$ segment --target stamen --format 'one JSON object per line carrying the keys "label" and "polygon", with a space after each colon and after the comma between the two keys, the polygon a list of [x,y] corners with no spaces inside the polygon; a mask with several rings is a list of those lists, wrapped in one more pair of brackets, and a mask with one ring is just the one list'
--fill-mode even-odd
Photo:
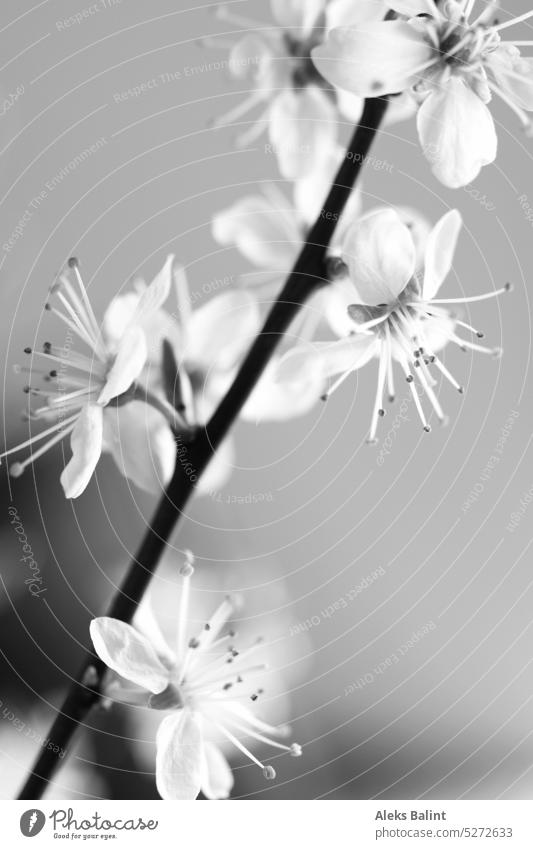
{"label": "stamen", "polygon": [[379,416],[385,414],[382,409],[383,391],[385,382],[387,366],[387,353],[385,347],[382,345],[379,361],[377,386],[375,399],[368,441],[371,444],[376,442],[376,436],[378,420]]}
{"label": "stamen", "polygon": [[500,347],[489,348],[489,347],[476,344],[463,339],[454,334],[450,337],[455,343],[465,350],[469,349],[481,353],[488,354],[498,359],[503,353]]}
{"label": "stamen", "polygon": [[49,449],[59,442],[63,440],[66,435],[73,430],[74,424],[66,430],[61,431],[54,436],[38,449],[34,452],[32,451],[28,458],[23,461],[13,463],[9,469],[10,476],[16,478],[20,476],[28,465],[30,465],[41,456],[46,453]]}
{"label": "stamen", "polygon": [[[263,770],[264,776],[271,779],[275,778],[275,772],[271,766],[267,767],[252,754],[238,739],[235,735],[221,724],[214,722],[214,724],[228,740],[234,744],[242,753]],[[267,771],[271,770],[267,776]]]}
{"label": "stamen", "polygon": [[194,571],[194,557],[188,549],[185,553],[185,560],[180,568],[179,573],[182,578],[182,587],[180,597],[178,619],[177,648],[176,647],[178,661],[183,661],[183,670],[181,680],[183,680],[184,674],[186,650],[185,646],[190,590],[190,581]]}
{"label": "stamen", "polygon": [[[492,292],[481,295],[469,297],[446,299],[433,299],[429,302],[429,305],[438,304],[469,303],[482,301],[497,297],[508,292],[512,291],[512,285],[506,282],[505,286]],[[407,304],[407,306],[414,306],[414,304]]]}
{"label": "stamen", "polygon": [[35,442],[47,437],[51,434],[55,433],[60,429],[74,422],[78,418],[78,414],[77,414],[54,424],[54,425],[49,428],[36,435],[31,437],[24,442],[0,454],[0,459],[17,452],[28,446],[32,445]]}
{"label": "stamen", "polygon": [[413,378],[409,371],[407,363],[403,357],[400,360],[400,364],[406,377],[417,411],[425,432],[430,432],[431,429],[427,422]]}

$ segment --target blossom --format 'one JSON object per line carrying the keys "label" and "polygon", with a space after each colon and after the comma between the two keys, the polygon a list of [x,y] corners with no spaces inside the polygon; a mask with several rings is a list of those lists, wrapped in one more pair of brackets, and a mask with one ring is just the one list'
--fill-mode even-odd
{"label": "blossom", "polygon": [[[272,148],[284,178],[295,179],[310,173],[320,164],[323,153],[335,145],[337,134],[337,116],[339,112],[352,123],[359,119],[363,103],[362,98],[331,86],[316,69],[311,60],[311,50],[323,40],[324,30],[361,20],[378,19],[385,13],[381,0],[290,0],[271,0],[271,8],[277,27],[261,26],[221,6],[219,18],[249,29],[246,34],[230,47],[229,67],[235,77],[243,79],[252,71],[253,92],[246,99],[217,122],[219,127],[237,120],[258,105],[264,108],[252,128],[239,138],[243,145],[255,140],[267,127]],[[222,43],[215,38],[210,43]]]}
{"label": "blossom", "polygon": [[[170,425],[166,417],[169,411],[163,399],[139,390],[138,383],[148,359],[147,329],[157,316],[171,286],[173,256],[169,256],[160,272],[138,298],[136,306],[118,332],[112,332],[111,314],[106,313],[102,325],[98,324],[80,273],[77,260],[73,258],[68,263],[75,280],[63,274],[51,290],[46,309],[60,319],[67,328],[67,337],[62,347],[45,342],[42,350],[24,349],[34,360],[41,361],[52,371],[42,372],[35,368],[28,369],[31,376],[40,375],[47,384],[54,383],[54,388],[25,387],[27,395],[42,400],[42,406],[30,410],[29,421],[54,422],[48,427],[0,456],[4,457],[29,447],[31,453],[26,460],[11,465],[10,474],[16,477],[31,463],[69,435],[72,456],[62,472],[60,479],[67,498],[76,498],[85,490],[103,451],[111,451],[123,473],[145,488],[157,488],[170,479],[174,466],[175,447]],[[90,350],[83,354],[74,348],[73,341],[81,342]],[[35,450],[34,445],[44,440]]]}
{"label": "blossom", "polygon": [[228,798],[233,785],[232,772],[216,740],[225,739],[260,768],[267,779],[275,779],[275,770],[258,759],[243,741],[249,738],[297,756],[302,753],[298,744],[286,745],[275,738],[286,736],[287,728],[273,727],[259,719],[251,708],[262,692],[261,688],[250,689],[250,680],[264,668],[253,657],[261,645],[260,640],[241,651],[235,648],[233,631],[225,629],[233,611],[232,599],[226,598],[196,635],[188,636],[188,611],[193,562],[189,553],[180,571],[182,583],[177,621],[176,643],[172,647],[166,642],[150,608],[145,606],[135,627],[109,617],[101,617],[91,621],[90,632],[96,653],[119,678],[111,675],[106,686],[107,695],[127,704],[144,705],[166,714],[159,725],[156,741],[156,785],[163,799],[194,799],[201,792],[210,799]]}
{"label": "blossom", "polygon": [[490,23],[496,3],[488,3],[479,14],[474,14],[475,0],[447,0],[438,4],[432,0],[389,0],[388,4],[402,19],[364,22],[331,30],[325,43],[312,49],[313,60],[320,73],[333,84],[363,97],[411,91],[419,101],[417,123],[420,142],[436,176],[445,185],[452,188],[463,186],[475,179],[482,167],[494,161],[497,151],[497,138],[494,122],[488,107],[493,94],[499,96],[518,116],[524,126],[530,129],[530,120],[525,112],[533,110],[533,59],[521,57],[519,45],[532,43],[503,39],[501,34],[511,26],[533,16],[533,11],[502,22]]}
{"label": "blossom", "polygon": [[352,289],[352,303],[347,305],[347,313],[352,325],[351,333],[338,341],[312,343],[298,347],[286,355],[278,370],[278,379],[282,382],[293,380],[303,371],[321,370],[325,380],[338,376],[323,397],[328,398],[348,376],[375,358],[379,361],[377,387],[372,413],[368,441],[375,442],[379,418],[385,415],[383,400],[386,386],[390,401],[394,400],[394,361],[399,364],[409,387],[415,407],[425,431],[431,430],[417,387],[421,389],[439,420],[444,423],[445,417],[434,389],[437,382],[431,370],[438,372],[462,395],[463,389],[437,354],[447,343],[452,342],[464,349],[499,355],[500,349],[490,349],[457,334],[461,327],[478,339],[484,334],[447,311],[447,305],[475,302],[497,296],[510,289],[509,285],[484,295],[444,299],[435,297],[452,266],[453,257],[462,221],[458,211],[452,210],[444,215],[427,236],[422,273],[417,273],[417,251],[411,232],[393,209],[372,212],[353,224],[346,234],[343,245],[342,256],[346,278]]}

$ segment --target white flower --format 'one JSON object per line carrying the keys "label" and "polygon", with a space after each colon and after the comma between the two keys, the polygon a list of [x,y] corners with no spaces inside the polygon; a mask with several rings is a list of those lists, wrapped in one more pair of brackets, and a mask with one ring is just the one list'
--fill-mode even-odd
{"label": "white flower", "polygon": [[[243,79],[251,72],[254,89],[251,95],[216,123],[219,127],[239,119],[255,106],[262,105],[262,112],[251,128],[240,137],[240,144],[248,144],[268,128],[270,141],[282,174],[289,179],[296,179],[313,171],[326,151],[336,144],[337,132],[337,117],[339,112],[351,122],[359,120],[363,103],[362,99],[345,91],[337,91],[318,73],[311,60],[311,49],[322,41],[324,30],[343,24],[382,17],[385,10],[380,0],[271,0],[271,7],[277,26],[260,26],[221,6],[218,17],[246,28],[250,31],[231,48],[229,67],[235,76]],[[216,36],[210,43],[217,44]]]}
{"label": "white flower", "polygon": [[451,268],[456,244],[462,222],[458,212],[453,210],[444,215],[429,234],[425,243],[423,275],[418,276],[416,247],[409,229],[393,209],[370,213],[352,226],[345,236],[342,255],[349,284],[352,288],[352,303],[346,307],[352,326],[351,334],[337,342],[320,342],[300,347],[287,354],[278,371],[278,378],[282,383],[296,379],[301,373],[321,369],[325,379],[339,375],[323,397],[327,398],[351,374],[374,358],[378,359],[378,378],[368,440],[375,443],[379,417],[384,416],[383,398],[386,387],[391,402],[395,397],[393,363],[398,362],[409,386],[415,406],[425,431],[431,430],[417,388],[417,383],[441,422],[446,419],[434,390],[436,381],[431,371],[432,367],[442,374],[459,393],[464,391],[436,353],[451,341],[465,349],[500,355],[500,349],[490,349],[458,336],[457,330],[460,326],[479,338],[484,335],[468,324],[451,315],[443,305],[467,303],[491,298],[509,290],[509,286],[487,294],[472,297],[441,299],[435,297]]}
{"label": "white flower", "polygon": [[[161,410],[166,411],[165,401],[138,391],[137,383],[146,366],[149,354],[146,330],[156,318],[169,292],[173,257],[169,256],[163,268],[138,298],[136,306],[118,332],[112,333],[113,322],[107,312],[100,328],[93,311],[75,259],[68,261],[75,280],[63,275],[51,291],[51,296],[56,297],[63,311],[48,302],[45,307],[66,325],[68,333],[63,347],[45,343],[42,351],[25,349],[27,354],[53,368],[45,374],[34,368],[29,369],[31,377],[38,373],[47,382],[56,382],[53,389],[28,386],[25,391],[32,397],[42,399],[43,405],[30,411],[29,421],[53,421],[52,425],[0,456],[7,456],[29,446],[31,451],[29,458],[11,465],[10,473],[17,477],[30,464],[69,434],[72,456],[61,474],[61,483],[67,498],[77,498],[86,488],[103,450],[112,452],[120,469],[140,486],[149,489],[160,488],[170,479],[174,467],[175,447],[171,429]],[[73,340],[88,347],[89,354],[79,353],[73,346]],[[43,444],[34,450],[33,446],[43,440]]]}
{"label": "white flower", "polygon": [[517,45],[531,42],[504,41],[500,34],[509,27],[532,16],[533,11],[499,23],[490,23],[496,4],[488,3],[479,14],[473,15],[476,0],[447,0],[438,4],[432,0],[389,0],[388,5],[404,19],[362,23],[330,31],[326,43],[315,48],[312,55],[317,68],[331,83],[363,97],[378,96],[411,90],[421,102],[417,118],[419,136],[423,150],[439,180],[451,188],[463,186],[475,179],[482,167],[495,160],[497,149],[497,138],[493,119],[487,105],[495,93],[518,115],[525,128],[531,127],[526,111],[533,111],[533,66],[531,58],[522,58]]}
{"label": "white flower", "polygon": [[287,728],[275,728],[261,721],[250,708],[263,690],[250,687],[250,680],[264,667],[252,658],[260,645],[260,640],[241,652],[234,647],[234,633],[225,629],[233,610],[231,599],[225,599],[196,636],[188,637],[188,609],[191,578],[193,571],[191,555],[180,571],[183,583],[178,611],[176,644],[172,647],[166,643],[154,617],[145,605],[137,629],[116,619],[102,617],[91,621],[90,631],[95,650],[108,667],[121,678],[109,681],[107,692],[110,697],[135,705],[147,704],[155,710],[166,712],[157,732],[156,781],[159,793],[165,799],[195,799],[200,792],[212,799],[228,798],[233,784],[232,772],[216,740],[223,737],[260,768],[268,780],[276,777],[273,767],[264,765],[242,741],[249,738],[299,756],[302,749],[296,744],[286,745],[273,738],[286,735]]}

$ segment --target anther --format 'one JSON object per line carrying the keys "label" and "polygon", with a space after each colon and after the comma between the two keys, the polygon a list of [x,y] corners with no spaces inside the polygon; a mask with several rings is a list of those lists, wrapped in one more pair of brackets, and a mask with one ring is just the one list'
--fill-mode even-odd
{"label": "anther", "polygon": [[327,401],[329,396],[328,395],[326,392],[325,394],[321,395],[320,398],[321,401],[325,402]]}
{"label": "anther", "polygon": [[423,429],[425,431],[423,432],[430,433],[431,431],[431,426],[429,425],[425,425]]}
{"label": "anther", "polygon": [[54,369],[49,372],[49,376],[52,378],[56,378],[58,375],[58,374],[57,370]]}
{"label": "anther", "polygon": [[50,311],[51,310],[51,306],[47,301],[44,306],[44,308],[46,311]]}
{"label": "anther", "polygon": [[458,390],[459,394],[463,395],[464,393],[464,387],[460,386],[459,385]]}
{"label": "anther", "polygon": [[481,339],[484,338],[485,334],[483,332],[477,331],[476,330],[476,334],[477,338]]}
{"label": "anther", "polygon": [[506,282],[504,286],[504,288],[505,292],[509,292],[513,291],[513,284],[509,282]]}
{"label": "anther", "polygon": [[43,349],[44,353],[50,353],[52,348],[52,344],[49,342],[45,342],[43,345]]}
{"label": "anther", "polygon": [[302,748],[299,744],[295,743],[293,743],[290,747],[290,755],[293,757],[300,757],[302,754]]}
{"label": "anther", "polygon": [[9,473],[11,477],[16,478],[20,477],[24,470],[22,463],[18,462],[14,462],[9,468]]}
{"label": "anther", "polygon": [[188,647],[192,649],[196,649],[198,648],[200,644],[198,639],[193,637],[189,640]]}
{"label": "anther", "polygon": [[263,768],[263,774],[266,780],[274,780],[276,777],[276,773],[274,769],[271,765],[268,765]]}
{"label": "anther", "polygon": [[382,408],[381,407],[378,411],[378,415],[381,417],[383,417],[386,415],[386,411]]}
{"label": "anther", "polygon": [[503,349],[500,347],[496,347],[491,352],[494,359],[499,359],[502,357],[503,353]]}
{"label": "anther", "polygon": [[408,374],[406,378],[407,383],[412,383],[414,379],[412,375]]}
{"label": "anther", "polygon": [[389,394],[388,399],[389,403],[394,403],[395,399],[395,395],[391,394]]}
{"label": "anther", "polygon": [[194,571],[194,556],[190,550],[186,550],[184,553],[185,557],[185,561],[181,566],[179,570],[179,575],[184,578],[189,578],[193,575]]}
{"label": "anther", "polygon": [[24,349],[24,353],[29,354],[33,353],[31,347],[25,347]]}
{"label": "anther", "polygon": [[377,444],[379,440],[378,439],[377,437],[371,438],[370,437],[366,439],[366,444],[369,445],[373,445]]}
{"label": "anther", "polygon": [[79,266],[78,258],[74,257],[69,257],[67,265],[68,263],[69,268],[75,268]]}

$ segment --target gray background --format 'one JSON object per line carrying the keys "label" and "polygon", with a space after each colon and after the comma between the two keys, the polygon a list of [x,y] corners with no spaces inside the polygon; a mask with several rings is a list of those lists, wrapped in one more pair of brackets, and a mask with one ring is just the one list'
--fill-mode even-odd
{"label": "gray background", "polygon": [[[305,747],[304,758],[276,760],[278,781],[266,784],[255,769],[237,760],[237,795],[261,798],[390,798],[529,797],[533,786],[531,505],[513,533],[506,528],[531,486],[530,314],[533,226],[518,198],[525,194],[533,204],[531,144],[508,109],[495,103],[500,149],[496,165],[485,168],[473,187],[492,209],[470,190],[450,191],[437,184],[420,152],[412,121],[382,131],[372,153],[391,164],[388,170],[366,169],[363,185],[364,208],[383,203],[410,204],[434,220],[455,205],[466,222],[445,295],[479,294],[512,280],[513,295],[478,305],[466,314],[485,331],[488,344],[505,346],[502,361],[448,349],[445,361],[468,389],[462,399],[447,385],[440,392],[451,426],[424,435],[411,409],[383,466],[377,464],[378,451],[364,445],[375,387],[375,363],[304,418],[279,425],[239,423],[237,466],[220,499],[196,499],[173,544],[197,552],[203,601],[229,587],[246,592],[248,624],[268,632],[290,705],[295,737]],[[227,58],[224,50],[206,50],[197,39],[236,28],[215,20],[211,7],[166,1],[110,0],[82,22],[63,30],[58,22],[92,4],[51,0],[33,4],[4,0],[1,15],[1,97],[24,91],[0,118],[2,245],[27,209],[33,213],[12,251],[0,250],[2,358],[5,362],[3,413],[9,445],[25,436],[20,420],[22,376],[12,373],[24,347],[61,331],[41,310],[49,285],[69,254],[78,254],[97,311],[136,274],[154,275],[171,249],[186,266],[194,293],[220,290],[219,279],[251,270],[235,251],[218,247],[210,236],[210,216],[264,181],[280,179],[262,138],[249,149],[236,150],[234,128],[212,130],[211,120],[239,102],[247,84],[233,82],[225,70],[185,70]],[[90,618],[102,612],[155,505],[152,497],[129,489],[106,458],[83,498],[68,504],[57,481],[63,460],[60,448],[11,485],[2,470],[2,707],[27,724],[47,724],[77,666]],[[63,791],[128,798],[154,796],[153,766],[127,738],[141,736],[128,715],[119,710],[90,719],[92,730],[74,757],[84,775],[62,777]],[[6,511],[13,499],[47,584],[46,605],[28,594],[19,546]],[[12,721],[3,717],[0,728],[8,798],[33,753]],[[34,208],[29,204],[61,169],[98,139],[106,140]],[[384,573],[363,592],[329,616],[328,609],[380,566]],[[166,73],[180,76],[120,103],[114,96]],[[518,413],[495,468],[482,478],[511,411]],[[436,626],[393,665],[390,660],[411,635],[431,622]],[[265,3],[235,3],[241,13],[271,22]],[[273,497],[260,503],[231,504],[232,497],[263,493]],[[468,509],[463,507],[472,489],[483,489]],[[362,678],[368,682],[347,696],[346,687]],[[523,0],[512,5],[515,15],[530,8]],[[304,633],[294,633],[307,618],[315,624]],[[531,27],[524,23],[516,37],[531,37]],[[386,437],[393,414],[381,424]]]}

